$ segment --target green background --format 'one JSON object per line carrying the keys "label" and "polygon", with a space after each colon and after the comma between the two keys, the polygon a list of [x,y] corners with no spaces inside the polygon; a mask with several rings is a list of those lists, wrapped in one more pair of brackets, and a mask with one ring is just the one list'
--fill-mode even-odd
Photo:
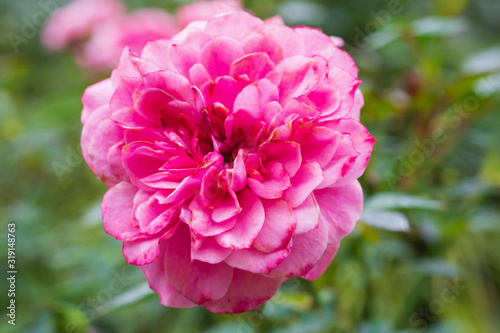
{"label": "green background", "polygon": [[[0,200],[1,270],[0,293],[2,312],[0,331],[33,332],[347,332],[373,333],[400,332],[500,332],[500,107],[500,2],[496,0],[376,1],[245,1],[245,7],[263,19],[280,13],[288,25],[308,25],[320,28],[326,33],[343,37],[359,68],[366,103],[360,119],[378,141],[363,180],[367,213],[352,234],[343,240],[338,255],[326,273],[315,282],[290,279],[267,305],[251,312],[232,316],[212,314],[202,308],[170,309],[160,305],[158,297],[147,289],[144,278],[138,267],[125,265],[120,242],[104,233],[98,205],[106,189],[82,161],[79,145],[81,98],[84,88],[101,78],[77,67],[69,54],[50,54],[40,47],[37,30],[14,51],[8,33],[23,36],[24,19],[30,20],[42,9],[37,1],[0,1]],[[16,290],[17,317],[14,330],[7,322],[7,225],[11,220],[16,222],[17,285]],[[181,2],[126,0],[131,9],[153,5],[173,11]],[[386,229],[406,221],[411,225],[408,231],[391,231]]]}

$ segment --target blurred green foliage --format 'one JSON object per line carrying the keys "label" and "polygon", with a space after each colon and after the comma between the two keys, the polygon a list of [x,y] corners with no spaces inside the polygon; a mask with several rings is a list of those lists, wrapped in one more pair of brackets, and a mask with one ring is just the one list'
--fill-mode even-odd
{"label": "blurred green foliage", "polygon": [[[106,189],[82,161],[79,147],[81,96],[85,87],[100,79],[76,67],[69,54],[49,54],[40,47],[36,33],[14,51],[7,33],[22,34],[23,20],[40,11],[38,0],[0,1],[0,170],[1,268],[1,296],[3,309],[8,304],[6,275],[6,223],[17,222],[17,317],[15,329],[8,324],[5,314],[0,322],[0,332],[329,332],[385,333],[390,332],[499,332],[500,326],[500,130],[499,94],[500,88],[500,3],[496,0],[435,0],[287,1],[245,0],[245,7],[263,19],[280,13],[288,25],[310,25],[346,39],[346,48],[359,66],[366,105],[362,112],[362,121],[378,141],[363,181],[369,214],[344,241],[333,264],[321,278],[313,282],[294,279],[287,281],[270,302],[260,309],[240,315],[214,315],[201,308],[171,309],[160,306],[157,296],[150,292],[138,267],[126,265],[121,253],[121,244],[103,232],[98,203]],[[179,3],[156,0],[129,0],[128,7],[158,6],[172,11]],[[384,230],[384,224],[400,221],[403,231]],[[375,227],[372,210],[388,218]]]}

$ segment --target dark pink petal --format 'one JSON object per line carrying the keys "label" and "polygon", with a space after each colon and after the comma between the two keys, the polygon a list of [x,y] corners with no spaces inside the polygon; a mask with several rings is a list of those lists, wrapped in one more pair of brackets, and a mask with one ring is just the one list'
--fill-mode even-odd
{"label": "dark pink petal", "polygon": [[244,55],[243,51],[239,43],[232,39],[225,37],[217,37],[203,48],[200,55],[199,61],[207,70],[212,77],[214,79],[221,76],[229,75],[231,63]]}
{"label": "dark pink petal", "polygon": [[207,237],[202,240],[200,245],[196,247],[192,247],[191,255],[191,259],[200,261],[205,262],[211,264],[217,264],[225,260],[233,251],[232,249],[228,248],[221,247],[212,237]]}
{"label": "dark pink petal", "polygon": [[[109,118],[115,122],[124,129],[131,130],[144,130],[150,132],[156,128],[151,127],[147,120],[141,115],[132,107],[126,107],[124,108],[113,112]],[[126,140],[127,144],[130,142]]]}
{"label": "dark pink petal", "polygon": [[364,126],[355,119],[340,119],[328,125],[328,127],[342,133],[349,133],[354,148],[359,154],[355,161],[353,166],[349,170],[339,181],[335,182],[335,186],[339,186],[350,183],[360,177],[364,172],[369,161],[375,140]]}
{"label": "dark pink petal", "polygon": [[319,218],[320,208],[314,196],[315,195],[311,195],[299,206],[293,209],[296,216],[297,224],[294,234],[301,234],[309,231],[318,227],[319,223]]}
{"label": "dark pink petal", "polygon": [[286,247],[290,241],[297,225],[297,219],[294,211],[286,201],[280,199],[278,200],[264,200],[263,203],[265,211],[265,219],[264,224],[253,245],[258,250],[264,252],[273,252]]}
{"label": "dark pink petal", "polygon": [[356,160],[360,154],[355,149],[350,135],[344,132],[340,137],[334,157],[332,159],[323,169],[324,181],[316,188],[320,189],[334,185],[340,181],[347,175],[354,165]]}
{"label": "dark pink petal", "polygon": [[238,193],[238,200],[240,203],[242,210],[239,214],[232,218],[237,220],[234,228],[223,233],[216,235],[215,239],[221,246],[236,249],[249,248],[262,228],[265,218],[265,213],[262,202],[258,196],[248,189],[244,189]]}
{"label": "dark pink petal", "polygon": [[264,177],[260,181],[252,178],[248,178],[248,187],[256,194],[260,197],[266,199],[273,199],[280,198],[283,194],[284,191],[291,187],[292,184],[289,177],[287,172],[281,163],[277,162],[270,162],[265,165],[266,170],[259,173]]}
{"label": "dark pink petal", "polygon": [[320,277],[324,273],[331,263],[337,252],[341,243],[339,242],[328,244],[326,249],[323,255],[316,264],[306,275],[301,277],[308,280],[314,280]]}
{"label": "dark pink petal", "polygon": [[292,250],[285,260],[276,267],[270,274],[271,277],[286,277],[286,278],[305,275],[312,269],[325,252],[328,242],[328,232],[326,222],[320,219],[318,228],[314,229],[302,234],[293,236],[293,241]]}
{"label": "dark pink petal", "polygon": [[272,141],[262,147],[262,154],[266,157],[267,161],[272,161],[281,163],[287,172],[290,178],[294,177],[296,173],[299,169],[302,163],[301,149],[299,144],[294,142],[288,142]]}
{"label": "dark pink petal", "polygon": [[226,190],[219,181],[219,168],[212,166],[208,170],[203,177],[200,191],[200,195],[204,204],[208,208],[214,208],[220,204],[225,194]]}
{"label": "dark pink petal", "polygon": [[173,99],[173,97],[169,95],[161,89],[155,88],[147,89],[142,91],[135,101],[135,110],[153,125],[156,127],[161,129],[163,127],[162,122],[162,111]]}
{"label": "dark pink petal", "polygon": [[341,96],[339,91],[331,86],[325,85],[319,87],[307,94],[307,98],[314,103],[314,104],[321,112],[322,116],[326,116],[331,114],[337,111],[341,104]]}
{"label": "dark pink petal", "polygon": [[291,244],[287,247],[270,253],[265,253],[258,250],[253,247],[246,249],[234,250],[230,256],[225,259],[225,262],[232,267],[244,270],[253,273],[268,274],[287,257],[291,250]]}
{"label": "dark pink petal", "polygon": [[158,172],[160,167],[170,158],[169,154],[163,150],[159,150],[155,147],[145,142],[134,142],[124,147],[122,152],[123,156],[123,163],[124,167],[131,179],[132,183],[140,188],[149,189],[151,185],[143,186],[145,185],[142,180],[147,177]]}
{"label": "dark pink petal", "polygon": [[190,300],[198,304],[206,302],[220,299],[227,293],[233,277],[233,268],[224,263],[212,264],[196,260],[191,261],[190,237],[188,227],[181,224],[175,234],[165,242],[165,269],[168,282],[178,291]]}
{"label": "dark pink petal", "polygon": [[141,266],[140,267],[149,283],[150,288],[158,294],[162,305],[170,307],[176,307],[183,308],[196,306],[196,304],[186,299],[183,295],[173,288],[166,278],[164,259],[165,253],[165,249],[164,242],[160,242],[160,249],[159,258],[149,264]]}
{"label": "dark pink petal", "polygon": [[281,279],[272,279],[259,274],[250,273],[243,270],[234,269],[233,278],[232,282],[228,291],[224,297],[217,301],[203,303],[202,306],[212,312],[222,314],[228,314],[241,313],[255,308],[263,304],[273,296],[279,288],[281,284]]}
{"label": "dark pink petal", "polygon": [[[158,199],[154,196],[151,196],[148,200],[138,206],[134,213],[134,218],[138,221],[138,225],[142,233],[153,235],[159,233],[160,231],[173,233],[176,225],[178,221],[179,211],[178,205],[162,205],[158,203]],[[166,235],[162,238],[167,238]]]}
{"label": "dark pink petal", "polygon": [[119,240],[124,241],[132,241],[143,237],[140,232],[139,229],[132,226],[132,213],[134,197],[137,191],[137,188],[131,184],[126,182],[121,182],[108,190],[104,196],[101,207],[104,228],[107,233]]}
{"label": "dark pink petal", "polygon": [[310,162],[306,163],[303,163],[301,167],[294,177],[291,180],[292,186],[283,193],[283,198],[289,202],[292,208],[295,208],[301,205],[306,199],[323,180],[322,170],[317,162]]}
{"label": "dark pink petal", "polygon": [[279,95],[277,87],[267,79],[262,79],[244,88],[240,94],[237,97],[234,104],[234,114],[241,112],[251,119],[256,120],[263,119],[265,108],[269,102],[278,101]]}
{"label": "dark pink petal", "polygon": [[133,241],[124,241],[122,249],[123,254],[128,264],[131,264],[140,266],[152,263],[153,261],[157,260],[160,253],[160,247],[159,243],[161,236],[157,236],[152,238]]}
{"label": "dark pink petal", "polygon": [[204,66],[198,63],[196,64],[190,68],[189,72],[189,76],[191,83],[195,86],[200,87],[207,82],[211,81],[211,79],[210,75]]}
{"label": "dark pink petal", "polygon": [[235,100],[237,96],[240,91],[239,86],[236,80],[229,76],[222,76],[217,78],[214,82],[206,82],[201,88],[205,101],[207,105],[214,104],[218,102],[225,106],[228,109],[232,111]]}
{"label": "dark pink petal", "polygon": [[232,63],[231,66],[229,75],[235,77],[242,75],[247,75],[251,82],[257,81],[263,78],[274,68],[274,64],[266,53],[262,52],[248,54],[237,60]]}
{"label": "dark pink petal", "polygon": [[363,196],[362,189],[358,181],[356,181],[344,186],[327,188],[320,190],[316,190],[314,194],[320,208],[320,224],[322,220],[328,225],[328,243],[334,243],[339,241],[344,237],[352,232],[356,223],[361,217],[363,205]]}
{"label": "dark pink petal", "polygon": [[189,71],[198,61],[197,52],[194,46],[188,45],[183,45],[173,44],[170,48],[168,56],[170,60],[175,67],[179,73],[185,77],[189,77]]}
{"label": "dark pink petal", "polygon": [[317,126],[306,132],[304,136],[300,141],[301,152],[303,161],[316,161],[322,169],[331,161],[337,149],[340,139],[340,133],[326,127]]}
{"label": "dark pink petal", "polygon": [[188,79],[181,75],[173,71],[169,70],[163,70],[147,74],[143,77],[146,85],[153,88],[157,88],[162,90],[174,98],[180,101],[184,101],[190,103],[188,104],[194,105],[194,94],[191,89],[191,85]]}
{"label": "dark pink petal", "polygon": [[280,99],[283,105],[284,104],[291,99],[308,93],[315,89],[321,83],[326,79],[328,72],[327,63],[325,59],[317,57],[315,58],[310,58],[302,56],[293,56],[295,57],[286,58],[276,66],[275,71],[281,75],[280,92]]}
{"label": "dark pink petal", "polygon": [[229,191],[225,193],[220,204],[213,208],[212,215],[212,219],[216,222],[220,222],[228,220],[241,212],[242,209],[239,203],[235,193],[229,189]]}
{"label": "dark pink petal", "polygon": [[197,234],[207,237],[216,235],[232,229],[235,225],[238,219],[234,218],[221,222],[215,222],[212,218],[210,212],[203,204],[201,200],[200,196],[196,196],[189,205],[189,209],[191,213],[190,220],[185,220],[184,222],[188,223],[193,231]]}
{"label": "dark pink petal", "polygon": [[231,181],[231,187],[233,191],[237,192],[241,190],[246,186],[247,182],[247,173],[244,161],[243,153],[244,153],[242,149],[240,149],[236,158],[235,157]]}

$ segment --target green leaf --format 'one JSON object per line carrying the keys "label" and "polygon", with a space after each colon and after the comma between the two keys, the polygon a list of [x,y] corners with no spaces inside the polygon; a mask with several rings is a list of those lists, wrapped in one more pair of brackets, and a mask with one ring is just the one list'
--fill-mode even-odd
{"label": "green leaf", "polygon": [[414,209],[435,210],[439,210],[443,209],[443,205],[440,201],[425,199],[417,196],[399,193],[386,192],[384,193],[380,193],[373,196],[367,200],[364,207],[365,211],[382,211],[402,209]]}
{"label": "green leaf", "polygon": [[405,215],[401,213],[397,212],[383,212],[365,211],[361,219],[362,222],[368,225],[375,227],[393,231],[409,231],[410,227],[409,223]]}

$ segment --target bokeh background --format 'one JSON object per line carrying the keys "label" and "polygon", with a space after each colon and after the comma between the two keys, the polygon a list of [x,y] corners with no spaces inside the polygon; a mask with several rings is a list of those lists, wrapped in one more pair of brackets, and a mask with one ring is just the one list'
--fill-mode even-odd
{"label": "bokeh background", "polygon": [[[79,146],[81,98],[84,88],[102,78],[79,68],[68,54],[50,54],[41,48],[38,37],[40,26],[15,50],[8,37],[10,32],[23,36],[23,25],[41,10],[39,1],[0,1],[0,143],[1,307],[0,332],[37,332],[349,332],[372,333],[411,332],[446,333],[500,332],[500,19],[499,0],[426,0],[292,1],[260,0],[244,1],[244,7],[263,19],[280,13],[288,25],[309,25],[345,39],[346,49],[358,63],[366,103],[360,119],[378,141],[363,179],[366,213],[352,234],[343,240],[338,255],[326,273],[318,281],[289,280],[266,306],[251,312],[232,316],[212,314],[202,308],[171,309],[160,306],[158,297],[149,290],[139,269],[124,262],[120,243],[103,232],[99,205],[106,188],[83,163]],[[7,222],[16,221],[17,253],[16,327],[7,324]],[[130,9],[153,6],[173,11],[182,3],[165,0],[126,0]]]}

